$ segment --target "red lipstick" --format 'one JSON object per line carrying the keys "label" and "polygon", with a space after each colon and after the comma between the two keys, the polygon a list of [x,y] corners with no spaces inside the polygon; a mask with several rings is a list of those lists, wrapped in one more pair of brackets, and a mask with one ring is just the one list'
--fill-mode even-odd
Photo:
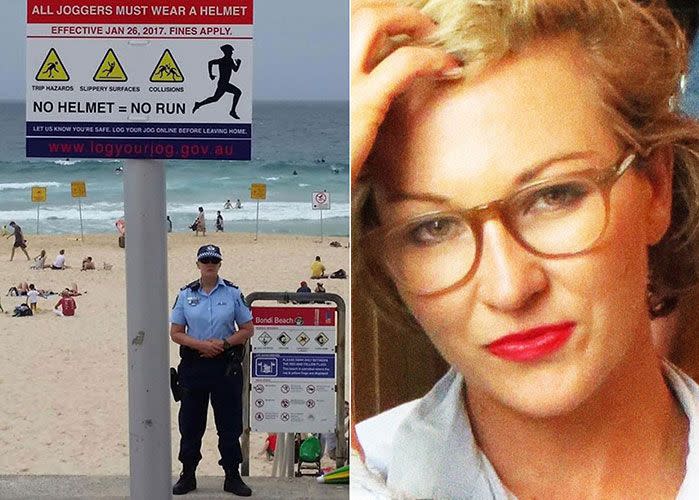
{"label": "red lipstick", "polygon": [[562,347],[572,334],[576,326],[576,322],[564,322],[556,324],[545,325],[504,336],[486,346],[490,353],[506,360],[519,362],[536,361],[556,351]]}

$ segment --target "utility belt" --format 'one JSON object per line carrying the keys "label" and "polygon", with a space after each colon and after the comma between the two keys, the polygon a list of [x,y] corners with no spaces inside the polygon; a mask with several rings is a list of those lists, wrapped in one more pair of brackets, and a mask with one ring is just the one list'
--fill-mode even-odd
{"label": "utility belt", "polygon": [[200,352],[195,349],[182,345],[180,345],[179,352],[181,359],[186,360],[198,359],[207,361],[210,360],[217,360],[235,358],[242,362],[245,351],[245,345],[235,345],[230,347],[217,356],[210,358],[208,358],[201,356]]}
{"label": "utility belt", "polygon": [[[202,357],[197,350],[181,345],[179,350],[181,359],[186,362],[209,363],[225,363],[224,375],[230,377],[242,375],[243,368],[242,364],[245,354],[245,345],[236,345],[230,347],[216,357],[210,358]],[[179,381],[179,376],[177,369],[170,367],[170,384],[173,397],[176,402],[180,400],[183,394],[183,389]]]}

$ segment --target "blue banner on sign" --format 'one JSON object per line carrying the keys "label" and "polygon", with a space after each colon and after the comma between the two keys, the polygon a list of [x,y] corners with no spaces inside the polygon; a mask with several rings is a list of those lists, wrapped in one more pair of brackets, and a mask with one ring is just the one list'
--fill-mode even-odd
{"label": "blue banner on sign", "polygon": [[29,138],[33,136],[54,137],[126,137],[155,138],[163,137],[184,138],[206,138],[247,139],[251,138],[251,123],[237,124],[173,123],[132,123],[72,122],[47,122],[31,121],[26,123],[26,134]]}
{"label": "blue banner on sign", "polygon": [[86,158],[161,159],[218,160],[251,160],[251,139],[212,139],[208,140],[198,139],[146,139],[136,138],[130,139],[102,138],[49,138],[27,137],[26,142],[26,153],[28,157]]}
{"label": "blue banner on sign", "polygon": [[263,354],[253,353],[252,362],[253,377],[268,378],[335,378],[335,354]]}

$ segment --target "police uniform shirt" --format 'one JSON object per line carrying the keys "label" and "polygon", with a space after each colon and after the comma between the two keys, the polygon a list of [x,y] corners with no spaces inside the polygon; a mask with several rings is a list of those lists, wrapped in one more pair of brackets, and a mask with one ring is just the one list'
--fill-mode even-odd
{"label": "police uniform shirt", "polygon": [[199,281],[191,283],[180,290],[171,314],[171,323],[187,326],[187,332],[191,337],[201,340],[226,338],[236,331],[235,324],[242,325],[252,320],[252,313],[245,304],[243,295],[237,286],[219,277],[217,284],[209,294],[205,293],[201,287]]}

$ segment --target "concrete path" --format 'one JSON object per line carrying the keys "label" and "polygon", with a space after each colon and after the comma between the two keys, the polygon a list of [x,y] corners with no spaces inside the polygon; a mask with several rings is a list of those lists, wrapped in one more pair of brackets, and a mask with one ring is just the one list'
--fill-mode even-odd
{"label": "concrete path", "polygon": [[[78,476],[0,475],[0,499],[26,498],[83,499],[124,499],[129,497],[129,478],[125,476]],[[252,477],[244,479],[253,491],[253,497],[268,500],[335,499],[349,499],[349,485],[330,485],[318,484],[314,477],[289,479],[283,478]],[[186,495],[173,498],[239,498],[222,490],[223,476],[219,477],[197,477],[198,489]]]}

